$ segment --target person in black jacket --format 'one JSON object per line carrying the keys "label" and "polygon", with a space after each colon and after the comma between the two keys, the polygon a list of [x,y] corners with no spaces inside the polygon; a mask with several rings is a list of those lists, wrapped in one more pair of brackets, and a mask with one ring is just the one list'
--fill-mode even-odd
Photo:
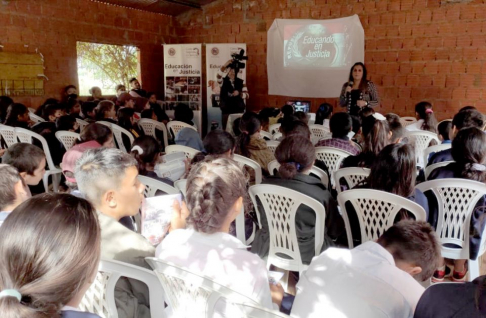
{"label": "person in black jacket", "polygon": [[228,68],[232,61],[230,59],[226,64],[222,66],[217,76],[217,81],[221,87],[220,96],[220,106],[223,116],[223,128],[225,130],[229,114],[242,113],[245,111],[245,100],[249,97],[246,85],[242,79],[238,77],[239,69]]}
{"label": "person in black jacket", "polygon": [[[281,166],[277,175],[266,178],[262,183],[285,187],[299,192],[312,198],[322,203],[326,211],[325,230],[325,238],[323,244],[322,250],[324,250],[332,244],[332,239],[336,238],[344,234],[344,223],[338,211],[336,201],[332,198],[331,194],[321,182],[319,179],[309,175],[310,168],[313,166],[315,159],[315,151],[311,141],[302,136],[294,135],[284,139],[276,149],[275,155]],[[305,264],[309,264],[311,260],[315,255],[315,245],[314,238],[316,217],[314,211],[305,205],[301,205],[296,212],[295,225],[302,261]],[[262,228],[256,232],[254,241],[252,245],[252,251],[265,258],[269,251],[269,233],[267,221],[263,208],[259,207],[261,224]]]}

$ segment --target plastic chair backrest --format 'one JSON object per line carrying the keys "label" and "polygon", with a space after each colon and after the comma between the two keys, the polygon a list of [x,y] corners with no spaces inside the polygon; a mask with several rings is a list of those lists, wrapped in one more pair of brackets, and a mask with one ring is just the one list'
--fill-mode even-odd
{"label": "plastic chair backrest", "polygon": [[427,181],[432,171],[438,168],[446,166],[449,164],[455,162],[453,161],[442,161],[444,162],[440,162],[433,164],[432,164],[424,168],[425,181],[426,179]]}
{"label": "plastic chair backrest", "polygon": [[174,120],[167,123],[167,129],[172,135],[174,140],[176,137],[178,132],[183,129],[186,128],[191,128],[197,131],[197,129],[193,126],[183,122]]}
{"label": "plastic chair backrest", "polygon": [[213,317],[215,306],[219,300],[230,302],[238,302],[256,304],[257,300],[252,299],[216,282],[209,278],[193,272],[181,267],[154,257],[148,257],[146,260],[154,270],[165,292],[165,300],[172,311],[173,317]]}
{"label": "plastic chair backrest", "polygon": [[[323,243],[324,235],[324,221],[326,216],[326,212],[322,203],[314,199],[299,192],[283,187],[272,185],[262,184],[249,187],[249,193],[256,211],[259,223],[261,229],[261,213],[265,213],[269,228],[270,244],[267,265],[273,264],[277,267],[287,270],[302,272],[306,267],[302,262],[296,233],[295,218],[298,208],[302,204],[312,209],[315,213],[316,217],[315,236],[315,255],[319,255]],[[262,204],[258,204],[257,197]],[[259,210],[263,207],[263,211]]]}
{"label": "plastic chair backrest", "polygon": [[76,118],[76,122],[79,124],[80,128],[80,132],[87,126],[90,124],[86,121],[82,119],[78,118]]}
{"label": "plastic chair backrest", "polygon": [[385,231],[393,225],[397,214],[403,209],[407,210],[414,215],[417,221],[426,221],[426,214],[424,209],[416,203],[406,198],[397,195],[382,191],[369,189],[353,189],[342,192],[338,195],[338,201],[345,224],[348,240],[349,248],[353,248],[353,239],[345,203],[350,202],[354,208],[359,222],[361,237],[361,243],[373,240],[377,240]]}
{"label": "plastic chair backrest", "polygon": [[406,117],[400,117],[400,119],[399,120],[403,127],[405,127],[416,122],[418,120],[414,117],[410,117],[404,116]]}
{"label": "plastic chair backrest", "polygon": [[66,131],[57,131],[55,134],[56,138],[62,143],[66,151],[72,148],[73,147],[76,140],[79,139],[79,134],[74,132]]}
{"label": "plastic chair backrest", "polygon": [[[419,163],[423,160],[424,156],[424,150],[429,147],[430,142],[434,139],[437,143],[441,143],[436,134],[428,131],[412,131],[408,132],[406,136],[408,137],[410,143],[415,145],[415,152],[417,163]],[[424,161],[424,165],[426,164]]]}
{"label": "plastic chair backrest", "polygon": [[41,117],[31,112],[29,112],[29,114],[30,120],[31,120],[36,123],[43,122],[45,122],[45,120]]}
{"label": "plastic chair backrest", "polygon": [[427,165],[429,158],[430,154],[432,153],[436,153],[451,148],[451,144],[441,144],[439,145],[431,146],[424,149],[423,153],[424,155],[424,164]]}
{"label": "plastic chair backrest", "polygon": [[112,260],[101,260],[96,278],[91,286],[87,291],[80,304],[78,309],[93,313],[105,318],[117,318],[118,314],[115,303],[115,286],[120,277],[125,277],[135,279],[144,283],[148,286],[150,298],[150,311],[152,317],[166,317],[164,310],[164,300],[165,298],[164,291],[154,272],[143,268],[126,263]]}
{"label": "plastic chair backrest", "polygon": [[333,187],[336,183],[333,178],[334,172],[338,170],[341,166],[343,160],[352,154],[346,151],[342,150],[333,147],[329,147],[323,146],[325,147],[316,147],[316,159],[323,161],[326,165],[331,175],[331,184]]}
{"label": "plastic chair backrest", "polygon": [[17,127],[15,129],[16,137],[23,143],[28,143],[32,144],[33,143],[33,139],[31,138],[34,138],[41,142],[43,150],[46,156],[46,160],[49,170],[53,170],[57,169],[52,159],[49,148],[47,142],[44,137],[36,133],[26,129]]}
{"label": "plastic chair backrest", "polygon": [[123,142],[123,138],[122,136],[124,135],[128,137],[130,141],[130,145],[132,145],[134,141],[134,137],[130,132],[116,124],[111,124],[111,128],[113,132],[114,137],[115,137],[118,148],[119,149],[123,151],[128,153],[131,149],[126,149],[124,144]]}
{"label": "plastic chair backrest", "polygon": [[[438,203],[438,218],[436,230],[442,244],[453,244],[462,248],[452,248],[442,246],[442,256],[454,259],[469,259],[469,239],[471,216],[479,200],[486,195],[486,185],[480,182],[464,179],[454,178],[448,179],[438,179],[424,182],[417,185],[415,187],[423,192],[430,191],[435,195]],[[483,233],[479,256],[484,252],[485,245],[484,242],[486,238]]]}
{"label": "plastic chair backrest", "polygon": [[316,117],[316,113],[307,113],[308,123],[308,125],[313,125],[315,123]]}
{"label": "plastic chair backrest", "polygon": [[311,132],[311,141],[314,145],[318,143],[321,140],[325,139],[329,139],[333,138],[331,132],[322,125],[317,125],[313,124],[315,125],[310,125],[309,128]]}
{"label": "plastic chair backrest", "polygon": [[279,139],[283,137],[283,134],[279,132],[275,132],[277,133],[273,134],[273,136],[272,136],[274,141],[278,141]]}
{"label": "plastic chair backrest", "polygon": [[111,129],[112,129],[112,123],[107,121],[96,121],[97,124],[101,124],[107,126]]}
{"label": "plastic chair backrest", "polygon": [[174,187],[180,191],[183,195],[185,197],[186,197],[187,181],[187,179],[181,179],[174,182]]}
{"label": "plastic chair backrest", "polygon": [[275,123],[277,124],[273,124],[269,126],[269,130],[270,134],[274,135],[275,133],[279,132],[279,129],[281,125],[280,123]]}
{"label": "plastic chair backrest", "polygon": [[246,157],[237,154],[233,154],[233,158],[240,166],[242,169],[245,165],[255,171],[255,184],[260,184],[262,181],[262,169],[260,165],[255,161]]}
{"label": "plastic chair backrest", "polygon": [[267,148],[271,150],[274,155],[275,153],[275,151],[278,146],[281,143],[278,141],[272,140],[268,140],[266,141],[267,147]]}
{"label": "plastic chair backrest", "polygon": [[18,142],[17,139],[14,127],[4,125],[0,124],[0,135],[5,143],[7,147],[9,147],[14,144]]}
{"label": "plastic chair backrest", "polygon": [[199,150],[187,146],[179,145],[170,145],[166,147],[165,151],[167,154],[177,152],[181,152],[185,153],[186,158],[191,159],[198,153],[199,153]]}
{"label": "plastic chair backrest", "polygon": [[342,191],[340,184],[340,178],[344,178],[346,182],[349,190],[353,188],[368,177],[370,173],[370,169],[366,168],[352,167],[350,168],[341,168],[334,172],[334,179],[336,182],[336,189],[339,195]]}
{"label": "plastic chair backrest", "polygon": [[[310,174],[315,176],[319,178],[320,179],[322,184],[327,188],[329,188],[329,178],[326,172],[323,170],[315,166],[312,166],[310,170]],[[269,174],[273,176],[275,174],[275,170],[279,169],[280,165],[277,160],[272,160],[274,161],[269,162],[268,167]]]}
{"label": "plastic chair backrest", "polygon": [[138,126],[142,129],[145,134],[153,137],[157,139],[156,132],[156,130],[159,130],[163,132],[163,141],[164,147],[167,147],[168,145],[167,129],[164,123],[151,119],[147,119],[143,118],[138,121]]}
{"label": "plastic chair backrest", "polygon": [[170,186],[170,185],[163,182],[150,177],[139,175],[138,178],[141,183],[145,185],[144,196],[146,198],[155,196],[157,191],[161,191],[166,193],[167,194],[177,194],[181,193],[174,187]]}
{"label": "plastic chair backrest", "polygon": [[264,130],[260,131],[260,136],[261,134],[262,138],[268,138],[266,139],[271,140],[273,139],[273,135],[266,131],[262,131]]}
{"label": "plastic chair backrest", "polygon": [[272,310],[256,305],[245,303],[233,303],[239,310],[241,314],[240,318],[290,318],[291,316],[284,314],[277,310]]}

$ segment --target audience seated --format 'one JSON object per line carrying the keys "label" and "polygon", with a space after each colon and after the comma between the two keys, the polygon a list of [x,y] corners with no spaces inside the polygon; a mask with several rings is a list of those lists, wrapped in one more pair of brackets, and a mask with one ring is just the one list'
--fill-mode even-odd
{"label": "audience seated", "polygon": [[280,128],[280,132],[282,133],[283,137],[282,139],[288,137],[292,135],[300,135],[304,137],[305,138],[310,140],[311,133],[308,125],[303,122],[299,120],[286,120],[284,121],[283,121]]}
{"label": "audience seated", "polygon": [[406,130],[403,126],[400,121],[400,117],[397,115],[393,113],[389,113],[385,116],[389,126],[389,128],[392,134],[390,139],[390,143],[398,143],[402,141],[402,139],[405,135]]}
{"label": "audience seated", "polygon": [[274,156],[270,149],[268,149],[266,142],[261,137],[259,133],[261,129],[260,121],[255,113],[251,112],[246,112],[242,115],[239,128],[240,128],[241,134],[237,139],[235,153],[251,159],[257,162],[261,167],[264,175],[268,175],[268,163],[274,160]]}
{"label": "audience seated", "polygon": [[78,197],[82,197],[82,195],[79,191],[75,177],[75,168],[77,160],[89,149],[100,148],[101,146],[97,141],[93,140],[91,141],[83,142],[75,145],[64,154],[63,159],[61,165],[62,172],[66,180],[65,183],[69,189],[69,193]]}
{"label": "audience seated", "polygon": [[298,119],[297,120],[301,121],[306,124],[308,124],[309,118],[308,118],[306,113],[302,111],[297,111],[299,112],[295,112],[294,116]]}
{"label": "audience seated", "polygon": [[385,117],[378,113],[365,117],[363,120],[362,132],[364,140],[363,145],[363,151],[357,155],[353,156],[349,156],[343,160],[342,167],[359,167],[370,168],[383,148],[390,143],[391,132],[390,132],[388,124]]}
{"label": "audience seated", "polygon": [[52,317],[75,318],[94,318],[99,316],[81,312],[77,309],[84,295],[96,276],[100,259],[100,228],[95,211],[88,201],[66,194],[42,194],[26,201],[13,210],[0,228],[0,311],[3,317]]}
{"label": "audience seated", "polygon": [[132,145],[130,154],[134,157],[137,163],[139,174],[158,180],[173,186],[173,181],[169,179],[165,178],[159,178],[154,171],[155,166],[158,164],[161,153],[160,150],[160,144],[154,137],[150,136],[143,136],[135,139]]}
{"label": "audience seated", "polygon": [[30,197],[30,193],[25,184],[24,181],[18,172],[16,168],[6,164],[0,164],[0,227],[12,210]]}
{"label": "audience seated", "polygon": [[286,117],[290,117],[294,115],[294,111],[295,111],[293,106],[291,105],[284,105],[281,109],[281,111],[282,117],[276,122],[281,123],[284,119],[285,121]]}
{"label": "audience seated", "polygon": [[0,96],[0,123],[4,123],[7,115],[7,110],[12,103],[13,105],[13,99],[7,96]]}
{"label": "audience seated", "polygon": [[233,158],[233,154],[235,150],[235,140],[233,136],[229,133],[220,129],[216,129],[209,132],[203,140],[203,144],[205,151],[197,153],[191,161],[191,166],[192,166],[201,161],[210,159],[213,160],[219,158]]}
{"label": "audience seated", "polygon": [[149,92],[148,94],[147,92],[148,100],[147,104],[148,108],[154,112],[157,118],[156,120],[165,124],[169,123],[169,118],[162,106],[157,102],[157,97],[155,93]]}
{"label": "audience seated", "polygon": [[91,141],[95,141],[103,147],[110,148],[115,148],[114,137],[112,132],[110,128],[104,125],[96,123],[91,123],[84,128],[81,132],[78,140],[75,141],[75,144],[79,144]]}
{"label": "audience seated", "polygon": [[[319,201],[324,206],[326,213],[326,221],[325,239],[322,250],[324,250],[332,244],[331,238],[335,238],[344,233],[344,225],[343,220],[339,214],[336,201],[332,198],[331,194],[321,182],[318,178],[308,175],[315,161],[315,154],[314,147],[308,138],[297,135],[292,135],[284,139],[276,149],[275,156],[280,165],[278,172],[275,176],[268,177],[261,183],[285,187],[299,192]],[[296,230],[302,261],[305,264],[309,264],[315,255],[315,243],[314,238],[316,217],[314,211],[308,207],[302,204],[297,211],[295,221]],[[267,219],[262,206],[259,207],[261,224],[262,228],[257,230],[252,246],[252,252],[257,253],[262,258],[267,257],[269,250],[269,244],[270,240]]]}
{"label": "audience seated", "polygon": [[99,102],[96,108],[96,121],[105,121],[117,124],[116,117],[116,113],[115,104],[112,102],[108,100],[104,100]]}
{"label": "audience seated", "polygon": [[477,277],[473,282],[466,282],[462,284],[436,284],[426,289],[418,303],[415,311],[414,318],[432,318],[439,317],[443,318],[464,317],[482,317],[486,316],[486,303],[485,282],[486,276]]}
{"label": "audience seated", "polygon": [[[200,151],[204,151],[204,147],[200,136],[198,132],[191,128],[187,127],[180,130],[175,137],[175,143],[179,145],[187,146],[198,150]],[[193,121],[194,113],[192,109],[186,104],[179,104],[175,109],[174,114],[175,120],[191,125],[194,125]]]}
{"label": "audience seated", "polygon": [[8,106],[5,120],[4,124],[8,126],[29,129],[32,123],[29,116],[29,112],[26,106],[22,104],[18,103],[13,103],[9,106]]}
{"label": "audience seated", "polygon": [[42,105],[41,105],[35,110],[35,114],[40,117],[43,117],[44,115],[44,111],[47,105],[54,104],[58,104],[59,102],[59,100],[54,98],[47,98]]}
{"label": "audience seated", "polygon": [[141,89],[141,86],[139,81],[135,78],[131,78],[130,81],[129,80],[131,90],[130,91],[130,95],[134,97],[143,97],[148,98],[147,93],[145,90]]}
{"label": "audience seated", "polygon": [[46,156],[42,149],[34,145],[25,143],[16,143],[9,147],[2,159],[2,163],[10,165],[16,168],[23,179],[26,185],[33,186],[37,185],[42,180],[45,173],[46,161]]}
{"label": "audience seated", "polygon": [[84,102],[81,106],[81,118],[87,122],[90,123],[96,121],[96,110],[97,104],[94,102]]}
{"label": "audience seated", "polygon": [[81,106],[80,101],[75,98],[69,98],[66,103],[65,106],[66,113],[71,116],[75,118],[80,118]]}
{"label": "audience seated", "polygon": [[63,115],[63,105],[61,104],[56,103],[56,104],[47,104],[43,112],[43,116],[42,116],[46,122],[51,122],[55,123],[57,119]]}
{"label": "audience seated", "polygon": [[[192,169],[187,182],[187,210],[184,203],[182,211],[187,217],[188,228],[176,230],[170,233],[157,248],[156,256],[165,261],[170,262],[196,273],[207,277],[253,300],[266,308],[272,308],[272,296],[270,290],[275,289],[283,294],[282,286],[269,286],[266,265],[258,256],[246,251],[247,247],[236,238],[228,234],[231,224],[241,211],[247,200],[247,179],[236,162],[225,158],[221,158],[213,161],[202,162]],[[223,311],[223,305],[216,304],[216,312]]]}
{"label": "audience seated", "polygon": [[404,128],[408,131],[419,131],[423,130],[432,132],[437,134],[437,121],[434,115],[432,108],[432,104],[424,101],[416,104],[415,109],[416,120],[418,121]]}
{"label": "audience seated", "polygon": [[[124,107],[119,109],[117,114],[118,120],[118,125],[126,130],[131,133],[134,138],[137,138],[142,135],[141,131],[135,123],[134,113],[135,113],[133,108]],[[130,149],[131,145],[130,140],[127,136],[123,134],[122,137],[125,149]]]}
{"label": "audience seated", "polygon": [[412,317],[424,289],[417,281],[424,281],[429,279],[440,256],[440,249],[436,235],[431,226],[424,222],[401,221],[389,229],[379,238],[377,242],[369,241],[351,250],[331,248],[312,260],[308,269],[302,274],[297,286],[297,293],[292,310],[292,315],[303,318],[320,317]]}
{"label": "audience seated", "polygon": [[79,125],[74,117],[67,115],[65,115],[58,118],[57,117],[56,124],[56,131],[66,131],[75,132],[79,129]]}
{"label": "audience seated", "polygon": [[[482,183],[486,182],[486,134],[478,128],[472,127],[461,129],[455,137],[452,143],[451,153],[452,157],[455,162],[451,163],[444,167],[437,168],[430,173],[429,180],[448,178],[460,178],[478,181]],[[478,257],[479,247],[485,222],[484,219],[484,212],[485,198],[481,198],[478,203],[471,217],[470,238],[469,246],[470,250],[470,259],[475,259]],[[444,277],[448,277],[452,274],[452,281],[465,281],[468,268],[464,265],[466,260],[454,260],[454,268],[453,273],[443,262],[441,267],[437,270],[432,279],[435,282],[440,282],[444,280]],[[431,224],[435,225],[437,218],[436,211],[434,211]]]}
{"label": "audience seated", "polygon": [[77,99],[78,97],[78,91],[76,86],[74,85],[67,85],[65,88],[64,86],[62,100],[64,102],[68,100],[69,98],[73,99]]}
{"label": "audience seated", "polygon": [[91,96],[87,98],[87,101],[98,101],[103,100],[103,98],[101,88],[95,86],[89,89],[89,94],[90,92]]}
{"label": "audience seated", "polygon": [[116,93],[116,97],[119,97],[122,93],[126,93],[126,89],[125,85],[121,84],[117,84],[119,85],[116,85],[115,90]]}
{"label": "audience seated", "polygon": [[[101,230],[101,259],[116,260],[151,269],[144,258],[154,256],[155,248],[141,235],[128,229],[118,221],[124,217],[132,217],[138,214],[142,203],[144,187],[137,178],[138,174],[136,159],[118,149],[108,148],[88,149],[76,163],[75,176],[79,190],[87,200],[91,202],[97,211]],[[115,291],[116,303],[119,317],[150,317],[148,306],[148,290],[145,284],[138,281],[121,278],[117,283]]]}
{"label": "audience seated", "polygon": [[319,107],[316,113],[316,118],[314,124],[321,125],[323,125],[326,129],[330,130],[329,121],[329,120],[332,115],[333,111],[333,106],[328,103],[324,103],[319,106]]}
{"label": "audience seated", "polygon": [[352,121],[351,117],[348,113],[340,112],[333,115],[330,120],[330,128],[332,135],[332,139],[327,139],[319,141],[316,145],[316,147],[320,146],[324,146],[337,148],[350,153],[353,155],[356,155],[361,151],[355,143],[351,141],[348,135],[351,130],[352,126]]}
{"label": "audience seated", "polygon": [[[482,114],[476,110],[467,108],[467,109],[459,111],[454,117],[452,121],[452,128],[450,131],[450,139],[453,140],[459,131],[464,128],[471,127],[475,127],[481,130],[484,122]],[[428,165],[440,162],[453,160],[452,155],[452,149],[445,149],[447,150],[440,151],[431,156],[429,160]]]}
{"label": "audience seated", "polygon": [[452,121],[450,120],[445,120],[447,121],[442,121],[442,122],[438,124],[438,137],[442,144],[451,144],[452,142],[450,136],[450,132],[452,128]]}

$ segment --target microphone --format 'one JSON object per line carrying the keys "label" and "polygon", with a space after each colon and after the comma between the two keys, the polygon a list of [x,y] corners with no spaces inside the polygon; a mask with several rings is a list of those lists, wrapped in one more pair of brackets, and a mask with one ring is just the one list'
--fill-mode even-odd
{"label": "microphone", "polygon": [[351,87],[355,84],[354,83],[353,81],[349,81],[348,84],[349,87]]}

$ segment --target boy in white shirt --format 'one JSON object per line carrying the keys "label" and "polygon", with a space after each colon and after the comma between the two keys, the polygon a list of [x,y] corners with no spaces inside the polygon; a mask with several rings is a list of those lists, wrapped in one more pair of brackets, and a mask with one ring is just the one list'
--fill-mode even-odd
{"label": "boy in white shirt", "polygon": [[423,281],[431,277],[440,258],[440,247],[435,232],[426,222],[406,221],[401,221],[389,229],[375,242],[369,241],[351,250],[331,248],[314,258],[306,272],[302,275],[297,286],[297,293],[291,313],[297,317],[401,317],[413,317],[415,308],[424,290],[417,280]]}

